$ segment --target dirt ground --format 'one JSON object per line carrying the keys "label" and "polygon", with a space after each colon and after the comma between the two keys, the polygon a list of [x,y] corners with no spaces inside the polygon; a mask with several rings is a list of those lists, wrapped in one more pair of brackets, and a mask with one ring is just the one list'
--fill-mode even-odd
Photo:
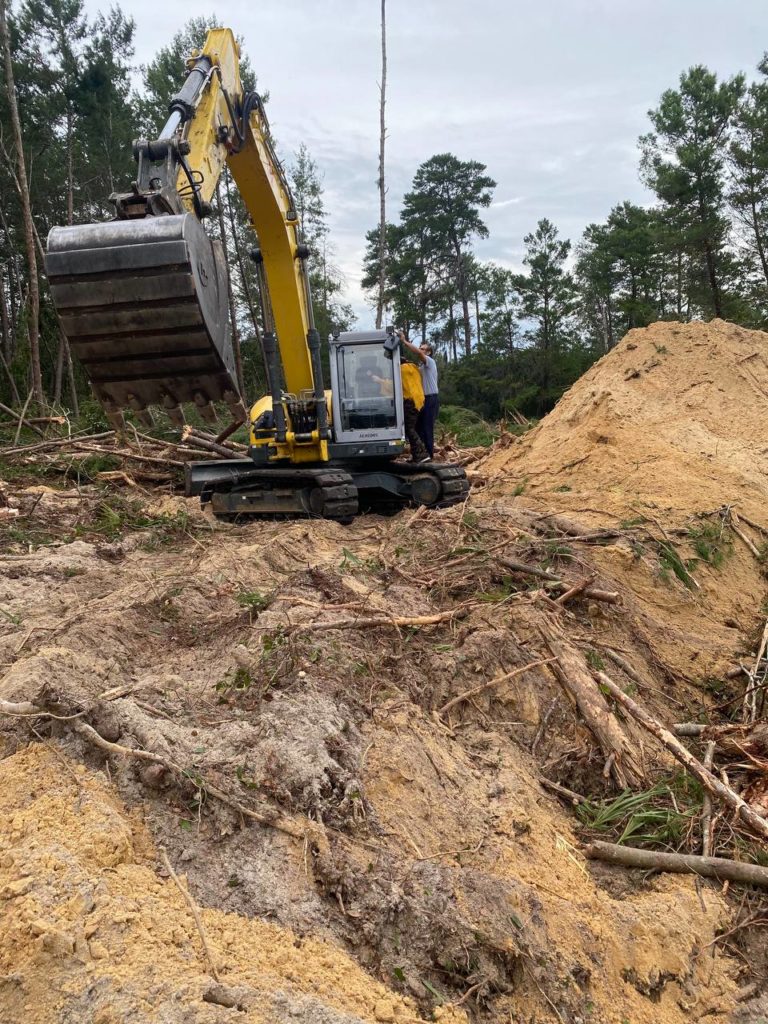
{"label": "dirt ground", "polygon": [[[118,515],[123,492],[11,482],[0,485],[13,523],[0,537],[0,699],[47,710],[1,720],[0,801],[6,827],[0,835],[0,1022],[119,1024],[243,1021],[409,1021],[603,1024],[757,1021],[762,977],[718,940],[735,921],[734,903],[717,886],[682,876],[648,876],[584,860],[580,822],[542,778],[598,799],[615,794],[602,755],[547,663],[480,690],[498,677],[551,657],[542,629],[557,628],[590,667],[607,651],[621,652],[626,665],[605,668],[666,722],[697,720],[744,687],[725,673],[754,653],[764,620],[762,427],[768,368],[762,354],[768,337],[717,322],[709,325],[657,325],[629,336],[579,382],[540,426],[520,440],[504,437],[475,470],[476,487],[465,507],[361,517],[350,526],[320,521],[214,523],[191,501],[158,492],[139,496],[147,520]],[[614,603],[581,596],[563,607],[540,584],[510,572],[498,557],[530,564],[618,595]],[[650,783],[671,764],[639,728],[624,724]],[[209,956],[187,901],[165,867],[164,853],[199,908]],[[108,503],[110,533],[90,532],[86,523],[103,523]],[[438,621],[397,625],[394,620],[426,616]]]}

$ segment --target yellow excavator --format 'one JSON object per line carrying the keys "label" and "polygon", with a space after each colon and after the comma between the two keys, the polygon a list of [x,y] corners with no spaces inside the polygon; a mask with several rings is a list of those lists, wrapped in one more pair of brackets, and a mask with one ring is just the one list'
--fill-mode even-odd
{"label": "yellow excavator", "polygon": [[138,139],[133,146],[138,170],[130,191],[109,197],[117,216],[110,222],[53,228],[47,240],[46,271],[62,328],[114,426],[123,427],[123,410],[130,409],[146,422],[154,405],[166,410],[174,423],[183,424],[183,405],[194,404],[206,420],[216,421],[215,403],[226,403],[237,426],[246,420],[229,330],[226,258],[219,242],[208,237],[202,225],[226,162],[259,238],[253,256],[260,285],[263,354],[270,393],[250,408],[250,458],[191,463],[186,469],[186,489],[223,518],[266,513],[306,514],[344,520],[381,504],[447,505],[465,499],[469,484],[461,467],[433,462],[416,465],[398,458],[404,451],[403,409],[398,340],[392,330],[343,332],[330,337],[330,391],[324,387],[319,333],[314,325],[307,267],[308,254],[286,176],[277,157],[261,97],[241,87],[238,45],[230,29],[211,29],[203,47],[188,59],[185,83],[169,105],[169,117],[157,140]]}

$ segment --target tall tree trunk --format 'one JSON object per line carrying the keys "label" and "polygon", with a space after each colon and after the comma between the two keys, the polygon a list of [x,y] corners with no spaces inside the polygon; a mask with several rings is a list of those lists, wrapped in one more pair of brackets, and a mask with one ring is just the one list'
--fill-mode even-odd
{"label": "tall tree trunk", "polygon": [[11,328],[6,291],[5,275],[4,271],[0,273],[0,350],[6,360],[11,359]]}
{"label": "tall tree trunk", "polygon": [[0,0],[0,42],[3,50],[6,87],[18,169],[18,181],[23,218],[24,235],[29,277],[29,299],[28,326],[33,398],[41,406],[44,400],[41,371],[39,345],[39,289],[33,223],[22,135],[14,79],[6,12],[6,0]]}
{"label": "tall tree trunk", "polygon": [[387,59],[386,54],[386,0],[381,0],[381,42],[382,68],[380,90],[380,136],[379,159],[379,177],[378,181],[380,204],[379,261],[379,275],[376,320],[376,328],[381,330],[383,321],[387,253],[386,236],[385,142],[386,136],[385,108],[386,94]]}
{"label": "tall tree trunk", "polygon": [[751,202],[751,206],[752,226],[759,257],[766,282],[768,285],[768,261],[766,257],[765,244],[760,227],[756,204],[753,196]]}
{"label": "tall tree trunk", "polygon": [[[244,385],[240,338],[237,322],[236,307],[231,278],[231,274],[227,273],[227,290],[233,346],[237,379],[240,394],[244,397]],[[220,182],[216,190],[219,228],[226,263],[229,265],[227,239]]]}
{"label": "tall tree trunk", "polygon": [[714,311],[716,318],[722,318],[722,311],[720,291],[717,279],[714,253],[709,241],[705,241],[704,245],[707,268],[707,273],[712,294]]}
{"label": "tall tree trunk", "polygon": [[54,377],[53,400],[54,406],[59,406],[61,402],[62,386],[64,362],[64,352],[66,343],[63,332],[60,330],[56,360]]}
{"label": "tall tree trunk", "polygon": [[475,286],[474,291],[475,314],[476,324],[477,345],[480,346],[481,336],[481,329],[479,305],[479,294],[477,286]]}

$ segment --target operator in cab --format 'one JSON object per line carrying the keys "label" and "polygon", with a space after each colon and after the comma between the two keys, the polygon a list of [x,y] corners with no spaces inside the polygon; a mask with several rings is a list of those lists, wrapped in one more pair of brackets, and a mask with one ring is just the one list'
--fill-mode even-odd
{"label": "operator in cab", "polygon": [[425,342],[418,347],[410,342],[401,329],[398,334],[402,343],[416,355],[420,362],[419,368],[424,399],[424,403],[420,411],[416,428],[423,445],[428,453],[430,461],[434,456],[434,429],[439,410],[438,375],[437,366],[433,356],[433,349],[431,345]]}
{"label": "operator in cab", "polygon": [[[410,447],[412,461],[416,463],[430,462],[430,457],[417,429],[418,419],[425,402],[421,378],[418,368],[412,363],[401,359],[400,366],[402,386],[404,423],[404,431]],[[393,391],[392,381],[378,376],[368,371],[368,376],[379,385],[382,394],[391,396]]]}

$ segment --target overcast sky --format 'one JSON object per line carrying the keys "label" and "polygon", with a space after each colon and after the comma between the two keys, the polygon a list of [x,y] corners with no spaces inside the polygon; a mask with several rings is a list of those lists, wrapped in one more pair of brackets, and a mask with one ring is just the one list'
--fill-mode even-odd
{"label": "overcast sky", "polygon": [[[625,199],[646,203],[648,196],[638,180],[636,138],[649,128],[647,114],[664,89],[675,86],[682,70],[701,62],[724,77],[744,70],[749,76],[768,47],[768,3],[764,0],[536,0],[387,0],[388,73],[387,140],[388,219],[394,220],[419,163],[442,151],[484,162],[497,184],[493,206],[485,213],[491,237],[478,246],[478,255],[517,268],[521,265],[524,235],[544,216],[554,221],[563,236],[576,241],[587,223],[605,218],[612,206]],[[261,89],[270,91],[269,118],[284,158],[304,140],[322,171],[335,260],[346,277],[346,290],[364,327],[373,322],[359,285],[365,231],[377,223],[378,85],[380,71],[379,0],[234,0],[215,8],[216,17],[243,38]],[[122,0],[122,9],[136,19],[136,62],[147,62],[191,16],[211,14],[212,5],[204,0],[187,0],[183,5],[149,0]],[[86,0],[91,12],[109,6],[109,0]]]}

